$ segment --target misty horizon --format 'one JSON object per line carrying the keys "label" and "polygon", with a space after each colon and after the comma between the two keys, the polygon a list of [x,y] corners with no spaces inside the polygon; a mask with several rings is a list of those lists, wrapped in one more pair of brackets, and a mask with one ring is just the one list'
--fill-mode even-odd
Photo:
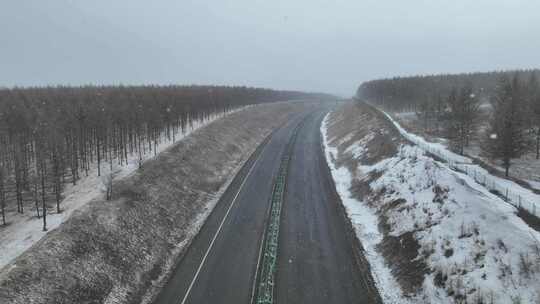
{"label": "misty horizon", "polygon": [[438,3],[415,1],[406,4],[375,1],[298,1],[294,2],[228,1],[218,3],[161,1],[149,3],[142,1],[120,1],[112,3],[101,0],[90,3],[65,0],[42,1],[25,0],[6,3],[0,13],[0,27],[5,39],[0,54],[0,87],[64,85],[169,85],[226,85],[330,93],[346,97],[353,95],[361,81],[400,76],[464,73],[535,68],[540,42],[533,38],[540,34],[540,21],[535,14],[540,8],[540,3],[533,1],[489,1]]}

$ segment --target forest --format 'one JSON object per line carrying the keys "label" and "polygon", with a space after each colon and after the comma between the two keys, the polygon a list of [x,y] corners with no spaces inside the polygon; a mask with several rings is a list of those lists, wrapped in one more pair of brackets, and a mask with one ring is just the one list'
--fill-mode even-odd
{"label": "forest", "polygon": [[445,98],[450,94],[452,90],[466,86],[472,86],[477,97],[483,101],[488,101],[491,96],[496,92],[502,78],[510,79],[516,76],[522,80],[529,79],[532,74],[539,74],[540,70],[519,70],[452,74],[426,75],[372,80],[363,83],[358,87],[356,96],[369,101],[372,103],[382,106],[386,109],[398,111],[413,110],[418,106],[424,103],[436,103]]}
{"label": "forest", "polygon": [[514,71],[444,75],[401,77],[364,82],[358,89],[356,97],[389,111],[400,112],[414,112],[423,129],[449,140],[450,147],[462,155],[473,139],[478,140],[484,153],[492,159],[499,161],[508,177],[512,161],[528,153],[534,153],[536,160],[540,158],[540,70],[518,70]]}
{"label": "forest", "polygon": [[[301,99],[323,98],[328,96],[320,94],[241,87],[195,86],[86,86],[82,87],[57,87],[0,89],[0,225],[8,224],[8,209],[21,213],[32,212],[43,221],[43,231],[47,231],[47,214],[51,209],[58,213],[62,212],[62,191],[67,183],[76,184],[81,177],[88,176],[91,167],[97,168],[98,177],[108,167],[127,164],[128,155],[138,157],[140,166],[145,154],[156,154],[156,147],[162,140],[173,141],[196,121],[252,104]],[[107,197],[112,189],[112,175],[107,190]]]}

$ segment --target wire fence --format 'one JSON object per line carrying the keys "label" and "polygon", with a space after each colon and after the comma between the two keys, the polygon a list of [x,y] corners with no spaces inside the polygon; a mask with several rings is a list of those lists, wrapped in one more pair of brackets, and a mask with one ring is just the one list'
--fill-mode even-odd
{"label": "wire fence", "polygon": [[493,176],[483,173],[474,167],[478,165],[463,164],[452,162],[448,162],[450,168],[465,174],[474,179],[474,181],[483,186],[491,192],[497,195],[509,203],[518,208],[524,209],[533,215],[537,216],[537,205],[534,201],[524,198],[522,195],[511,190],[510,187],[499,182]]}
{"label": "wire fence", "polygon": [[463,173],[472,178],[476,182],[484,187],[489,191],[497,195],[507,202],[516,207],[525,210],[534,216],[538,216],[537,211],[537,206],[538,202],[525,197],[517,192],[513,191],[509,185],[506,185],[497,178],[485,173],[485,169],[478,169],[479,165],[475,164],[469,159],[451,152],[447,150],[434,147],[420,138],[405,131],[390,115],[383,111],[383,112],[396,127],[401,134],[409,141],[417,146],[421,149],[437,157],[447,164],[453,170]]}

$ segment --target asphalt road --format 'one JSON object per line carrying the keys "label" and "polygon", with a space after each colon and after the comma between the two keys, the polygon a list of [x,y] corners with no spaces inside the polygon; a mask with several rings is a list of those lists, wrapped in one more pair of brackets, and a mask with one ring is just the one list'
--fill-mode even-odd
{"label": "asphalt road", "polygon": [[315,112],[312,107],[291,120],[272,134],[266,144],[261,145],[235,178],[178,264],[169,281],[164,287],[154,303],[160,304],[209,303],[251,303],[261,246],[268,216],[272,186],[280,164],[280,160],[296,126],[305,119],[294,147],[282,216],[276,291],[277,303],[374,303],[370,298],[369,286],[364,283],[366,272],[357,266],[354,247],[341,212],[333,184],[320,145],[319,128],[322,118],[328,109],[320,107]]}
{"label": "asphalt road", "polygon": [[355,246],[357,242],[346,219],[323,153],[320,125],[327,111],[319,111],[300,129],[293,152],[289,171],[283,208],[278,253],[278,263],[275,294],[278,304],[293,303],[335,303],[376,303],[379,299],[373,285],[369,270],[364,268],[360,250]]}

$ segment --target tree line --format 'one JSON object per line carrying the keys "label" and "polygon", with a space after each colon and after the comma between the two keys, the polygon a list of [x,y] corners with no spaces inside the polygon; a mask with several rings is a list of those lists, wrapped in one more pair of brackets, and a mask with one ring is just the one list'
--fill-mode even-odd
{"label": "tree line", "polygon": [[424,103],[435,103],[440,99],[449,95],[453,89],[464,87],[468,85],[472,85],[475,91],[475,95],[482,101],[488,101],[495,92],[499,84],[500,79],[504,77],[511,78],[516,75],[522,79],[526,79],[530,78],[532,74],[540,72],[539,70],[517,70],[515,71],[502,71],[454,74],[428,75],[405,77],[396,77],[385,79],[381,79],[364,82],[358,87],[356,96],[393,111],[412,111]]}
{"label": "tree line", "polygon": [[[480,73],[453,75],[423,76],[370,81],[361,85],[356,96],[388,110],[399,111],[414,111],[419,119],[424,130],[434,132],[447,138],[453,150],[462,154],[472,138],[478,134],[478,127],[487,116],[487,127],[481,139],[481,147],[491,158],[500,160],[508,177],[512,159],[521,157],[525,153],[534,151],[536,158],[540,159],[540,87],[538,75],[540,71],[536,70],[523,71]],[[482,116],[481,105],[489,109],[489,115]]]}
{"label": "tree line", "polygon": [[82,87],[61,87],[0,89],[0,207],[2,224],[7,225],[7,208],[11,206],[19,213],[32,212],[43,221],[43,231],[47,229],[47,213],[52,204],[59,214],[61,210],[62,192],[66,183],[76,184],[83,176],[88,176],[91,168],[96,168],[98,177],[102,175],[104,168],[127,164],[128,156],[138,156],[140,166],[146,153],[157,154],[157,146],[162,140],[173,141],[196,121],[208,118],[212,115],[227,112],[236,108],[253,104],[298,99],[327,98],[328,96],[320,94],[241,87],[193,86],[86,86]]}

